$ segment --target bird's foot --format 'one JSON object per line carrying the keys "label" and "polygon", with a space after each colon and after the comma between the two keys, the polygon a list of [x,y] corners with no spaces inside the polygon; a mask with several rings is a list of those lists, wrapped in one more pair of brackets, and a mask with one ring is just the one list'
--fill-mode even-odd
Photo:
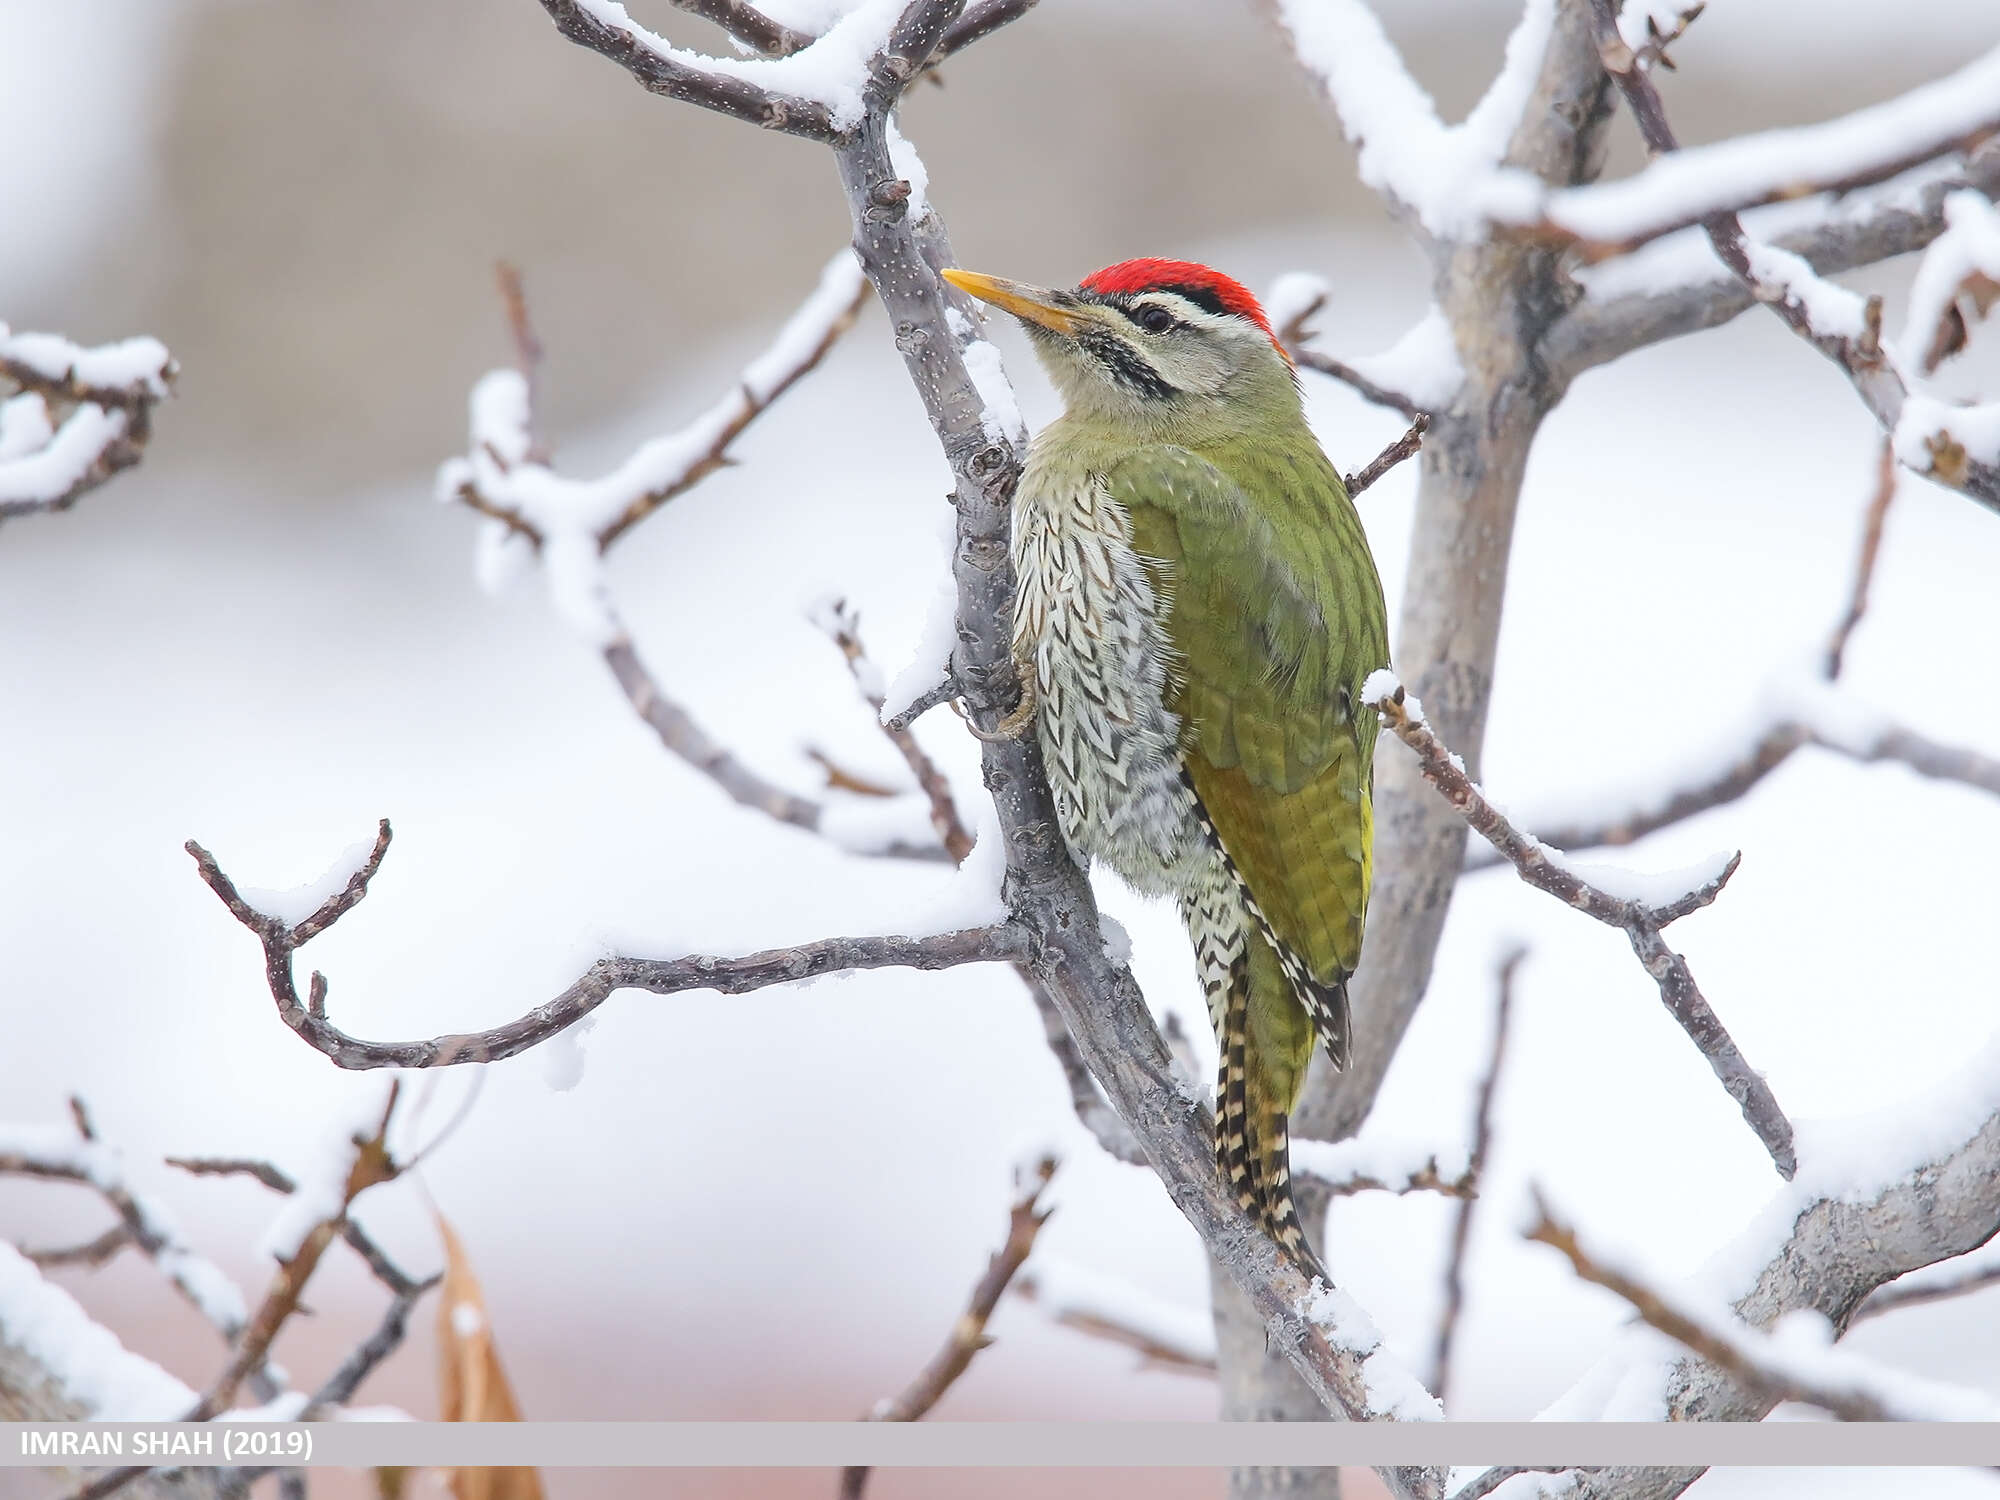
{"label": "bird's foot", "polygon": [[967,729],[978,740],[989,743],[1010,741],[1023,738],[1033,725],[1038,707],[1038,698],[1034,675],[1028,674],[1020,677],[1021,695],[1018,704],[1002,718],[991,731],[980,729],[968,716],[965,721]]}

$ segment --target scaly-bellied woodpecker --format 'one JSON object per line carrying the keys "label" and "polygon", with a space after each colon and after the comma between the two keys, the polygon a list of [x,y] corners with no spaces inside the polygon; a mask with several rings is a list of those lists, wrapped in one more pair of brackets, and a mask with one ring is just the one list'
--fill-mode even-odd
{"label": "scaly-bellied woodpecker", "polygon": [[1322,1270],[1298,1220],[1289,1178],[1289,1127],[1317,1035],[1336,1068],[1350,1059],[1347,982],[1359,959],[1372,867],[1371,774],[1377,723],[1360,699],[1365,678],[1388,663],[1386,614],[1378,575],[1355,507],[1307,424],[1294,369],[1255,298],[1237,281],[1196,263],[1138,259],[1095,272],[1073,290],[1045,289],[955,269],[943,273],[953,285],[1020,318],[1066,409],[1035,438],[1014,498],[1014,653],[1025,685],[1021,721],[1034,714],[1064,836],[1079,860],[1100,859],[1142,893],[1176,897],[1192,943],[1219,1049],[1217,1162],[1242,1204],[1310,1275]]}

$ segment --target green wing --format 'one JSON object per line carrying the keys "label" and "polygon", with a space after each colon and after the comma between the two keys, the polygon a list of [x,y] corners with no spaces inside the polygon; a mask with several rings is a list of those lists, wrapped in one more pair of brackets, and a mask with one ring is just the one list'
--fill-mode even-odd
{"label": "green wing", "polygon": [[1185,764],[1219,839],[1281,945],[1322,984],[1339,986],[1358,962],[1372,863],[1371,767],[1377,728],[1373,714],[1356,710],[1367,674],[1388,664],[1384,602],[1365,534],[1340,479],[1307,433],[1298,437],[1193,450],[1167,445],[1144,448],[1107,470],[1108,489],[1130,516],[1135,551],[1152,563],[1178,668],[1169,703],[1182,718]]}

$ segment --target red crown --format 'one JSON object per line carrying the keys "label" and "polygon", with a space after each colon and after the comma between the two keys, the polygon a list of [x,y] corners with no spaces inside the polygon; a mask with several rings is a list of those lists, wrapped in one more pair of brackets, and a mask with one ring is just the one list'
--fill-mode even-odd
{"label": "red crown", "polygon": [[1141,258],[1114,264],[1091,274],[1080,283],[1082,289],[1102,294],[1124,294],[1148,291],[1169,291],[1189,295],[1191,300],[1219,304],[1221,311],[1250,320],[1276,343],[1276,339],[1265,312],[1252,293],[1238,281],[1207,266],[1194,262],[1148,258]]}

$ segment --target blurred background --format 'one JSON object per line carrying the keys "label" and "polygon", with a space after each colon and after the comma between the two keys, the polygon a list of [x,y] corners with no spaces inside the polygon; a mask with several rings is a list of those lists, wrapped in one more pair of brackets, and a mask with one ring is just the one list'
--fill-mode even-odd
{"label": "blurred background", "polygon": [[[595,472],[725,390],[848,234],[824,153],[654,98],[556,35],[533,0],[0,0],[0,320],[92,342],[154,333],[183,365],[144,465],[64,514],[0,529],[0,1121],[58,1123],[72,1091],[131,1152],[306,1157],[335,1113],[384,1082],[339,1074],[277,1023],[253,945],[197,880],[181,841],[198,837],[247,885],[297,884],[389,814],[398,839],[366,904],[309,952],[347,1029],[387,1038],[498,1024],[551,995],[602,952],[727,952],[845,931],[921,930],[949,875],[842,855],[735,808],[658,745],[532,587],[496,600],[474,587],[471,517],[431,500],[432,468],[463,445],[465,391],[510,353],[490,271],[501,255],[521,266],[545,346],[543,425],[572,473]],[[535,1054],[491,1068],[464,1124],[411,1181],[371,1195],[362,1218],[416,1270],[439,1264],[427,1195],[464,1236],[526,1414],[541,1418],[850,1417],[904,1384],[942,1337],[1004,1229],[1012,1163],[1045,1142],[1064,1156],[1045,1248],[1190,1309],[1206,1301],[1204,1258],[1152,1178],[1095,1153],[1011,975],[864,976],[743,998],[619,996],[602,1010],[571,1089]],[[1824,637],[1844,598],[1877,439],[1844,381],[1772,320],[1751,319],[1588,375],[1543,431],[1524,498],[1486,771],[1521,816],[1696,760]],[[1385,348],[1425,308],[1424,269],[1353,175],[1351,155],[1264,16],[1246,0],[1050,0],[916,91],[903,118],[965,264],[1057,284],[1136,253],[1207,258],[1258,287],[1295,268],[1333,281],[1324,342],[1345,355]],[[1616,935],[1493,873],[1462,886],[1432,988],[1367,1133],[1463,1143],[1491,1019],[1490,963],[1506,940],[1531,942],[1454,1382],[1462,1416],[1531,1416],[1587,1368],[1624,1315],[1516,1234],[1527,1182],[1663,1276],[1694,1272],[1771,1193],[1770,1167]],[[875,655],[900,668],[943,572],[947,475],[874,308],[830,360],[738,444],[740,461],[633,534],[613,561],[619,602],[662,684],[767,774],[816,789],[814,748],[888,779],[897,769],[807,609],[832,593],[854,600]],[[1674,930],[1712,1001],[1796,1120],[1907,1104],[1994,1033],[2000,995],[1989,961],[2000,803],[1805,751],[1749,799],[1620,856],[1660,870],[1739,846],[1745,866],[1723,901]],[[1718,0],[1678,49],[1668,99],[1685,140],[1819,118],[1891,95],[2000,43],[2000,13],[1984,0]],[[2000,749],[1990,644],[2000,632],[2000,523],[1906,476],[1848,676],[1859,693],[1940,738]],[[989,1350],[938,1411],[949,1418],[1211,1418],[1214,1391],[1006,1303]],[[1328,1262],[1414,1364],[1426,1361],[1439,1303],[1447,1208],[1418,1198],[1342,1202],[1325,1237]],[[1449,117],[1478,98],[1517,11],[1501,0],[1381,0],[1383,18]],[[214,1336],[131,1256],[63,1282],[132,1346],[199,1386],[220,1364]],[[1868,1324],[1856,1345],[1935,1375],[2000,1389],[2000,1291]],[[322,1273],[278,1354],[309,1385],[373,1323],[379,1295],[345,1259]],[[148,1177],[224,1269],[260,1287],[261,1188]],[[568,1472],[556,1495],[824,1495],[826,1475]],[[1150,998],[1198,1022],[1191,968],[1171,916],[1106,885]],[[0,1182],[0,1237],[41,1246],[95,1233],[103,1210],[73,1190]],[[1314,418],[1337,464],[1358,468],[1401,424],[1310,376]],[[1219,1496],[1217,1474],[1034,1474],[1047,1495]],[[410,1343],[361,1394],[428,1417],[436,1402],[428,1306]],[[1362,504],[1395,607],[1415,477],[1406,465]],[[879,1473],[881,1498],[1015,1494],[1026,1475]],[[1699,1496],[1845,1493],[1832,1479],[1715,1473]],[[919,730],[973,804],[975,747],[943,712]],[[996,330],[1032,421],[1054,404],[1019,339]],[[685,44],[718,47],[699,25],[657,3],[634,11]],[[440,1126],[474,1082],[463,1071],[424,1085]],[[1938,1473],[1902,1493],[1995,1493],[1994,1482]],[[1907,265],[1861,277],[1897,310]],[[0,1496],[45,1493],[6,1470]]]}

